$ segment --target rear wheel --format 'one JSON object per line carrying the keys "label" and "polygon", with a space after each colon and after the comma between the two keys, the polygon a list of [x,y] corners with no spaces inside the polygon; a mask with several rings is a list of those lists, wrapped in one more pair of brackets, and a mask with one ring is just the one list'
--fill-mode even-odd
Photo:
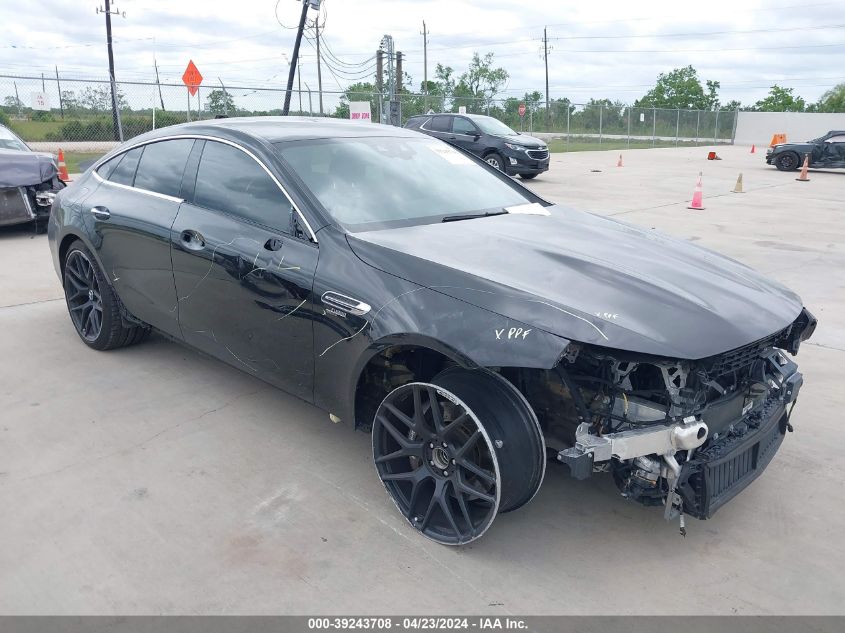
{"label": "rear wheel", "polygon": [[800,165],[800,160],[797,154],[793,152],[786,152],[779,155],[775,160],[775,164],[778,170],[785,171],[790,171],[798,169]]}
{"label": "rear wheel", "polygon": [[455,368],[442,372],[429,383],[410,383],[399,387],[388,394],[377,411],[373,426],[373,454],[378,474],[397,507],[413,527],[432,540],[444,544],[456,545],[471,542],[485,533],[498,513],[516,509],[529,501],[539,489],[545,469],[545,447],[537,420],[527,403],[511,384],[493,373]]}
{"label": "rear wheel", "polygon": [[64,274],[64,286],[66,302],[72,323],[83,342],[94,349],[104,350],[131,345],[144,339],[148,333],[148,329],[138,326],[125,326],[121,317],[119,300],[97,265],[96,261],[82,242],[77,241],[70,246],[65,257]]}

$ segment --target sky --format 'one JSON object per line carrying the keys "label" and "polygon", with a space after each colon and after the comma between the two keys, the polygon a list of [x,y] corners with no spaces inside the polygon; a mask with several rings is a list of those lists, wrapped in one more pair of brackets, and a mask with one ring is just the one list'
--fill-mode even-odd
{"label": "sky", "polygon": [[[845,81],[845,0],[712,0],[697,2],[670,0],[603,0],[599,2],[528,2],[516,0],[324,0],[321,11],[308,11],[321,22],[326,61],[323,65],[323,90],[337,92],[360,77],[372,77],[373,57],[383,35],[391,34],[417,89],[423,77],[423,20],[429,29],[428,70],[430,79],[437,63],[453,67],[458,75],[466,68],[474,52],[492,52],[511,77],[498,97],[521,96],[527,91],[545,91],[542,39],[544,25],[549,35],[549,95],[582,104],[590,98],[608,98],[629,103],[645,94],[660,73],[692,63],[702,79],[720,80],[722,103],[735,99],[749,105],[764,97],[772,83],[795,88],[795,93],[812,102],[833,85]],[[127,81],[155,80],[153,60],[157,61],[162,82],[179,82],[187,61],[192,58],[209,84],[222,82],[228,86],[285,87],[301,0],[250,0],[230,3],[217,0],[117,0],[113,6],[122,14],[113,18],[116,79]],[[54,75],[57,65],[62,77],[107,78],[104,17],[95,13],[102,0],[45,0],[13,3],[3,0],[0,12],[5,34],[0,47],[0,75]],[[316,92],[318,86],[313,31],[302,47],[301,80]],[[337,99],[326,94],[326,107]]]}

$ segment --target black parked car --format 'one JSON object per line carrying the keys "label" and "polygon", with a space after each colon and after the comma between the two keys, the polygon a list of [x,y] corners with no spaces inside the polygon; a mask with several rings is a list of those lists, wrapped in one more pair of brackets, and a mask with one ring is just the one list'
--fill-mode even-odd
{"label": "black parked car", "polygon": [[768,149],[766,155],[766,162],[770,165],[774,164],[780,171],[787,171],[799,169],[803,163],[805,155],[809,155],[809,166],[819,168],[845,168],[845,131],[829,131],[828,133],[816,139],[803,143],[782,143]]}
{"label": "black parked car", "polygon": [[543,481],[547,456],[566,464],[578,479],[609,471],[626,498],[665,508],[666,515],[706,518],[761,473],[783,441],[803,378],[786,354],[795,354],[817,323],[795,294],[736,262],[684,241],[549,203],[482,161],[435,139],[398,128],[319,119],[261,118],[195,122],[140,135],[111,152],[57,197],[48,231],[54,265],[63,284],[71,321],[84,344],[100,351],[137,343],[153,328],[283,389],[372,434],[374,467],[398,509],[415,529],[440,543],[461,544],[482,536],[498,513],[517,509],[533,497]]}
{"label": "black parked car", "polygon": [[0,125],[0,226],[5,226],[33,222],[36,232],[44,232],[55,193],[66,186],[58,177],[58,167],[55,159],[51,154],[32,151],[21,139],[5,126]]}
{"label": "black parked car", "polygon": [[435,114],[410,117],[405,127],[416,130],[445,141],[480,157],[493,167],[510,175],[519,175],[525,179],[530,179],[549,169],[549,151],[545,141],[516,132],[500,121],[492,117],[480,115],[448,114]]}

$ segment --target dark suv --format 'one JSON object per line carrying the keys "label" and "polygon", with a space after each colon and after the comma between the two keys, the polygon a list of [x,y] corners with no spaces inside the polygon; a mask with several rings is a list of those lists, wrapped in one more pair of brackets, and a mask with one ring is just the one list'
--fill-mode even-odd
{"label": "dark suv", "polygon": [[468,151],[482,158],[492,166],[511,175],[519,175],[523,178],[530,179],[549,169],[549,151],[546,143],[539,139],[516,132],[500,121],[492,117],[482,115],[462,114],[430,114],[410,117],[405,127],[422,132]]}

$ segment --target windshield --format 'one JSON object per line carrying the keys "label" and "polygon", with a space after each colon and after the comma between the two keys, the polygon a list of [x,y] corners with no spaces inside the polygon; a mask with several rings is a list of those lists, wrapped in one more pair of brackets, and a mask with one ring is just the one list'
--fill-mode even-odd
{"label": "windshield", "polygon": [[534,202],[533,198],[464,154],[439,140],[421,136],[417,138],[356,138],[322,139],[277,143],[278,153],[330,215],[347,230],[358,231],[436,222],[447,216],[497,211],[501,212],[504,207]]}
{"label": "windshield", "polygon": [[495,135],[516,135],[517,133],[505,124],[498,120],[491,117],[472,118],[472,120],[484,133]]}
{"label": "windshield", "polygon": [[0,125],[0,149],[7,149],[25,151],[30,151],[28,147],[15,135],[11,131]]}

